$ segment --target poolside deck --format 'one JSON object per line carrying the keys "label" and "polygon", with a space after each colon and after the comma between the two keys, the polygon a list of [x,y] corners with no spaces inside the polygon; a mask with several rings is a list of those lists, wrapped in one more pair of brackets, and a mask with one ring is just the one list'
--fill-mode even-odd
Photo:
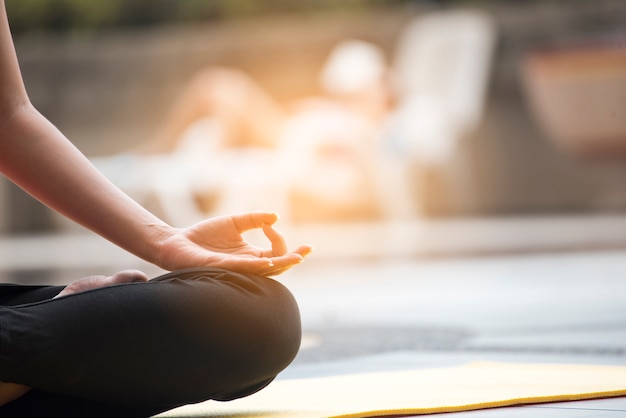
{"label": "poolside deck", "polygon": [[[418,222],[403,225],[332,225],[286,229],[292,243],[308,240],[318,249],[306,263],[286,273],[281,280],[290,287],[300,304],[304,330],[303,348],[293,364],[279,378],[310,377],[369,371],[385,371],[458,365],[477,360],[537,363],[558,363],[626,365],[626,217],[570,217],[497,219]],[[43,237],[3,238],[0,242],[4,281],[67,281],[82,273],[108,272],[127,267],[143,268],[153,275],[157,270],[111,246],[99,238],[84,233]],[[448,414],[452,417],[617,417],[626,415],[626,398],[609,399],[526,406]]]}

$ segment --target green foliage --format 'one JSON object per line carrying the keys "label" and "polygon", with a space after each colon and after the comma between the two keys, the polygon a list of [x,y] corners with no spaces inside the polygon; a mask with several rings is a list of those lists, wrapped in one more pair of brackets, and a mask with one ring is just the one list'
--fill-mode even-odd
{"label": "green foliage", "polygon": [[411,0],[5,0],[13,32],[17,33],[34,30],[47,30],[62,31],[91,28],[95,29],[111,27],[148,25],[166,22],[175,22],[195,20],[228,19],[264,14],[290,12],[307,12],[342,9],[359,9],[371,7],[381,7],[409,2]]}

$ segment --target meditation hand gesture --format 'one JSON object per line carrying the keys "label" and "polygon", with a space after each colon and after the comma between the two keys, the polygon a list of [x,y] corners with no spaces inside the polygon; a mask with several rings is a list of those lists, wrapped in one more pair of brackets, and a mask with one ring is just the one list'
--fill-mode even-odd
{"label": "meditation hand gesture", "polygon": [[[209,266],[222,268],[243,273],[250,273],[265,276],[271,276],[280,274],[302,261],[313,249],[307,245],[300,246],[294,251],[288,252],[284,237],[272,226],[278,219],[277,214],[265,212],[252,212],[242,214],[216,217],[203,221],[185,229],[176,229],[175,233],[163,240],[161,246],[160,258],[158,264],[163,268],[171,270],[195,266]],[[261,227],[272,248],[260,248],[249,244],[242,237],[243,232]]]}

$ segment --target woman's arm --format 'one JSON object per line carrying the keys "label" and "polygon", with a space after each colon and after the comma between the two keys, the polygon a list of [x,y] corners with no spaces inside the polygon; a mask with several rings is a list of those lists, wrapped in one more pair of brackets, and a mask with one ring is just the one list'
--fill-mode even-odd
{"label": "woman's arm", "polygon": [[[168,229],[167,225],[140,207],[118,190],[93,168],[89,161],[49,122],[30,104],[21,76],[10,33],[3,0],[0,12],[0,111],[0,171],[43,203],[144,258],[149,258],[156,250],[151,248]],[[128,236],[141,237],[134,244],[126,242]]]}
{"label": "woman's arm", "polygon": [[[163,268],[170,270],[192,266],[209,265],[260,274],[277,274],[297,263],[310,251],[310,247],[304,246],[291,253],[287,252],[281,235],[270,227],[277,220],[276,215],[269,213],[255,213],[211,219],[187,229],[173,228],[146,210],[122,192],[95,169],[85,156],[66,139],[62,133],[39,113],[30,103],[21,77],[5,11],[4,0],[0,0],[0,147],[0,171],[33,196],[48,206],[132,253]],[[252,247],[243,241],[240,233],[253,228],[264,228],[273,248],[268,250]]]}

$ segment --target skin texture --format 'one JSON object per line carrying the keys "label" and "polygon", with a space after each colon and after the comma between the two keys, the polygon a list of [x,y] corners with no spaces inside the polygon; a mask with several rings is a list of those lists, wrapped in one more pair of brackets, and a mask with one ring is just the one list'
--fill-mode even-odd
{"label": "skin texture", "polygon": [[[33,107],[28,98],[19,69],[2,0],[0,22],[0,124],[3,128],[0,132],[0,171],[23,189],[48,206],[132,253],[167,270],[172,270],[194,266],[213,266],[262,275],[275,275],[300,262],[311,250],[310,246],[301,246],[288,253],[282,234],[271,227],[279,219],[275,213],[255,212],[209,219],[187,228],[174,228],[150,213],[126,195],[95,169],[86,157],[60,132]],[[241,236],[244,231],[262,227],[271,244],[270,250],[248,245]]]}
{"label": "skin texture", "polygon": [[[52,124],[35,109],[29,100],[20,72],[7,19],[4,0],[0,1],[0,116],[0,172],[30,194],[46,205],[137,256],[166,270],[205,266],[218,267],[238,272],[269,276],[278,275],[302,261],[313,249],[305,244],[290,252],[282,235],[272,226],[278,219],[277,214],[269,212],[255,212],[212,218],[186,228],[175,228],[162,221],[126,195],[95,169],[86,157]],[[129,281],[146,281],[144,273],[126,271],[110,277],[94,276],[72,283],[58,296]],[[242,237],[243,232],[257,228],[263,229],[270,245],[268,249],[250,245]],[[0,405],[20,396],[29,388],[9,383],[0,383]]]}

